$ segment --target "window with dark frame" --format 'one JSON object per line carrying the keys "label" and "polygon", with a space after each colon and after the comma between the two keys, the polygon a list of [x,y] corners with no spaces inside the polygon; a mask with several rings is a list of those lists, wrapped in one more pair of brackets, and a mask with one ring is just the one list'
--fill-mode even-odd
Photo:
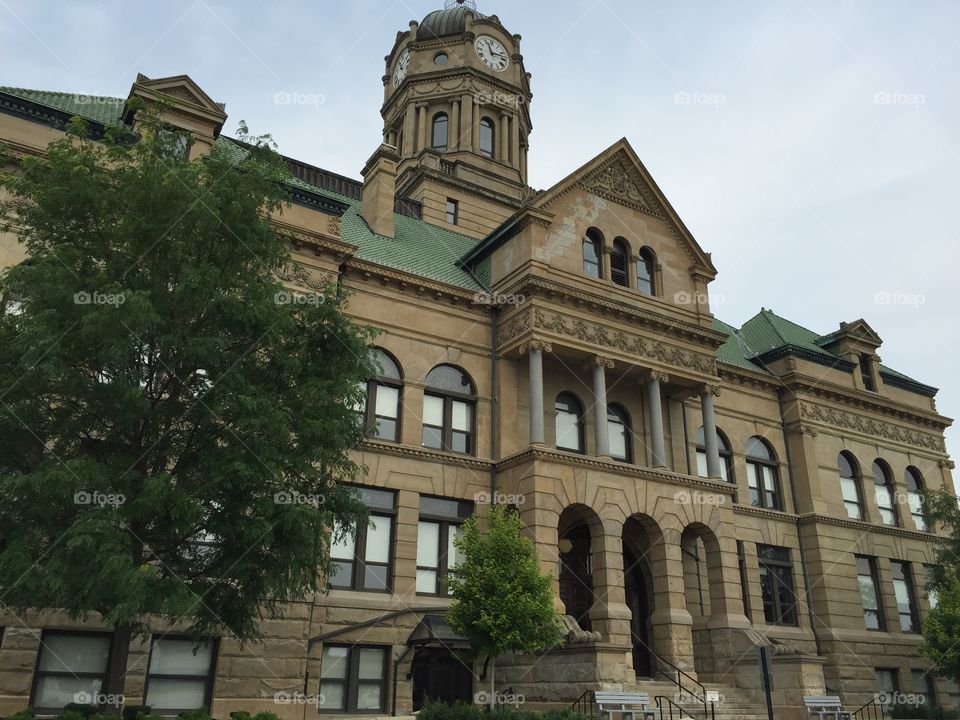
{"label": "window with dark frame", "polygon": [[448,135],[449,123],[447,113],[439,113],[433,117],[432,125],[431,144],[433,149],[443,152],[447,150],[448,146]]}
{"label": "window with dark frame", "polygon": [[403,379],[398,363],[388,354],[379,348],[371,348],[371,356],[375,364],[381,368],[379,376],[369,379],[365,387],[365,401],[363,407],[357,409],[363,412],[365,426],[372,427],[376,439],[392,442],[400,442],[400,413]]}
{"label": "window with dark frame", "polygon": [[907,489],[907,493],[908,503],[915,527],[919,530],[925,532],[929,532],[925,500],[923,494],[924,486],[922,476],[918,470],[912,466],[906,467],[904,479]]}
{"label": "window with dark frame", "polygon": [[493,121],[485,117],[480,120],[479,133],[479,150],[481,155],[489,158],[493,158],[495,149],[494,130],[494,125]]}
{"label": "window with dark frame", "polygon": [[323,712],[364,713],[383,713],[387,711],[388,648],[381,646],[355,645],[337,645],[325,644],[322,651],[320,673],[320,692],[321,700],[318,709]]}
{"label": "window with dark frame", "polygon": [[858,584],[865,625],[867,630],[883,630],[885,626],[883,614],[878,591],[879,584],[877,578],[876,562],[875,558],[863,556],[855,556]]}
{"label": "window with dark frame", "polygon": [[891,561],[891,573],[898,610],[901,631],[905,633],[917,633],[919,626],[917,615],[915,598],[909,563],[901,561]]}
{"label": "window with dark frame", "polygon": [[561,392],[555,400],[555,448],[583,454],[585,452],[583,407],[579,400],[572,394],[567,392]]}
{"label": "window with dark frame", "polygon": [[446,220],[447,224],[458,225],[458,201],[447,197],[446,204]]}
{"label": "window with dark frame", "polygon": [[199,642],[191,638],[166,635],[152,638],[144,698],[144,704],[150,706],[153,714],[174,716],[187,711],[209,708],[211,700],[217,644],[216,639]]}
{"label": "window with dark frame", "polygon": [[778,465],[771,450],[765,441],[755,436],[747,440],[746,451],[747,476],[750,493],[751,504],[758,507],[778,510],[782,510],[782,503],[779,490]]}
{"label": "window with dark frame", "polygon": [[763,601],[765,621],[770,624],[795,626],[798,624],[796,607],[797,601],[794,589],[792,565],[788,548],[765,545],[758,545],[757,550],[760,570],[761,592]]}
{"label": "window with dark frame", "polygon": [[873,462],[872,472],[874,480],[875,494],[876,501],[881,519],[885,525],[894,526],[898,525],[898,514],[894,499],[894,494],[892,488],[892,476],[886,463],[878,459]]}
{"label": "window with dark frame", "polygon": [[389,592],[392,585],[392,549],[394,545],[394,532],[396,509],[396,496],[394,492],[370,488],[358,488],[360,498],[369,510],[369,523],[352,535],[335,526],[330,550],[331,564],[331,588]]}
{"label": "window with dark frame", "polygon": [[841,452],[838,456],[837,464],[843,503],[847,516],[851,519],[862,520],[864,516],[858,471],[855,459],[848,452]]}
{"label": "window with dark frame", "polygon": [[[735,483],[733,468],[733,456],[730,446],[722,432],[718,428],[717,433],[717,442],[721,467],[721,476],[724,482]],[[699,477],[708,477],[708,469],[704,427],[700,425],[695,438],[695,448],[697,471]]]}
{"label": "window with dark frame", "polygon": [[111,635],[106,633],[50,631],[43,631],[32,688],[30,706],[38,714],[59,714],[67,704],[77,702],[77,694],[83,694],[91,698],[91,702],[100,694],[106,678],[110,654]]}
{"label": "window with dark frame", "polygon": [[422,443],[424,447],[462,454],[475,454],[475,411],[476,401],[474,384],[462,370],[451,365],[437,365],[426,376],[422,422]]}
{"label": "window with dark frame", "polygon": [[885,696],[885,700],[881,700],[881,704],[886,705],[893,704],[893,698],[899,694],[898,671],[893,668],[875,668],[875,672],[878,692]]}
{"label": "window with dark frame", "polygon": [[417,594],[437,595],[447,595],[444,585],[445,578],[459,563],[457,550],[453,541],[461,536],[461,525],[473,512],[473,503],[467,501],[427,496],[421,496],[418,527],[416,590]]}
{"label": "window with dark frame", "polygon": [[629,417],[626,410],[617,403],[608,405],[607,416],[609,447],[610,456],[617,461],[632,463],[632,436]]}
{"label": "window with dark frame", "polygon": [[636,289],[644,294],[655,295],[655,285],[654,278],[655,262],[651,251],[647,247],[640,250],[636,263],[637,281]]}
{"label": "window with dark frame", "polygon": [[625,287],[629,287],[629,282],[628,275],[629,253],[625,241],[620,238],[616,238],[613,243],[610,255],[610,265],[611,279],[613,283]]}
{"label": "window with dark frame", "polygon": [[911,669],[911,679],[913,687],[913,691],[917,696],[915,705],[919,707],[925,706],[933,708],[937,707],[936,698],[933,687],[932,679],[929,671],[920,669]]}
{"label": "window with dark frame", "polygon": [[872,392],[876,392],[876,386],[874,381],[872,363],[872,359],[868,354],[861,353],[859,356],[859,365],[862,381],[865,389]]}
{"label": "window with dark frame", "polygon": [[601,258],[603,243],[603,239],[599,232],[594,227],[587,230],[582,242],[583,262],[584,274],[590,277],[599,279],[602,275],[601,268]]}

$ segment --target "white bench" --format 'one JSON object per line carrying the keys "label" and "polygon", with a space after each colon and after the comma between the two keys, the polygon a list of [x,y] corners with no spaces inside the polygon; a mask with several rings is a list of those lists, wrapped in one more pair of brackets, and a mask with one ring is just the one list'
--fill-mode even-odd
{"label": "white bench", "polygon": [[606,720],[614,720],[613,713],[620,713],[623,720],[637,720],[639,707],[639,713],[640,720],[656,720],[656,713],[647,709],[650,701],[648,693],[602,691],[594,692],[594,699],[599,709],[598,715],[602,716],[606,712]]}
{"label": "white bench", "polygon": [[804,703],[808,717],[812,720],[852,720],[853,717],[851,712],[844,711],[839,696],[804,696]]}

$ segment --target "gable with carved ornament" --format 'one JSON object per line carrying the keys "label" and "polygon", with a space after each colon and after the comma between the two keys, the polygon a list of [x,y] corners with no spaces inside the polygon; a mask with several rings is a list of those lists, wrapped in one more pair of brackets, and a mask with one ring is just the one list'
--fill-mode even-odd
{"label": "gable with carved ornament", "polygon": [[943,438],[853,413],[810,403],[804,402],[800,404],[800,413],[802,417],[836,427],[919,447],[939,452],[946,452],[945,443]]}
{"label": "gable with carved ornament", "polygon": [[499,344],[506,344],[530,330],[542,330],[620,352],[638,358],[650,359],[665,364],[714,376],[716,375],[716,359],[712,356],[683,349],[666,343],[652,340],[635,334],[611,328],[557,312],[534,308],[512,318],[501,327],[498,337]]}

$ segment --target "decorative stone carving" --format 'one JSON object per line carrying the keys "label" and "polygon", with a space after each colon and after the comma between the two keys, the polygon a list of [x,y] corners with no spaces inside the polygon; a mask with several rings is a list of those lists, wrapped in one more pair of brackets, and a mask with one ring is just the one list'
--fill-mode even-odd
{"label": "decorative stone carving", "polygon": [[594,631],[586,631],[581,628],[573,616],[569,615],[562,615],[563,628],[562,633],[565,637],[568,645],[596,642],[600,641],[602,637],[601,633]]}
{"label": "decorative stone carving", "polygon": [[499,345],[505,344],[527,331],[531,329],[533,318],[533,312],[524,312],[515,316],[501,325],[497,336]]}
{"label": "decorative stone carving", "polygon": [[534,351],[538,350],[544,352],[552,352],[552,345],[548,342],[535,339],[521,345],[518,349],[519,356],[525,355],[529,351]]}
{"label": "decorative stone carving", "polygon": [[[635,357],[656,360],[661,363],[716,376],[716,357],[684,350],[661,342],[653,341],[630,333],[601,326],[591,322],[554,312],[534,308],[532,315],[532,329],[541,329],[596,345],[613,349]],[[515,327],[510,330],[517,336],[524,330]]]}
{"label": "decorative stone carving", "polygon": [[315,279],[310,272],[299,263],[288,261],[275,273],[276,277],[281,281],[290,282],[306,288],[318,291],[323,291],[329,285],[334,282],[334,275],[331,273],[319,273],[319,277]]}
{"label": "decorative stone carving", "polygon": [[721,393],[721,386],[716,384],[706,384],[700,387],[700,395],[707,394],[711,395],[715,397],[719,397]]}
{"label": "decorative stone carving", "polygon": [[591,359],[584,367],[585,370],[591,370],[595,367],[601,367],[609,369],[613,369],[615,366],[614,360],[598,355]]}
{"label": "decorative stone carving", "polygon": [[330,216],[328,220],[328,231],[332,234],[338,237],[340,236],[341,218],[338,216]]}
{"label": "decorative stone carving", "polygon": [[663,384],[669,382],[669,376],[665,373],[652,369],[643,372],[641,376],[643,382],[653,381],[657,381]]}
{"label": "decorative stone carving", "polygon": [[946,452],[944,438],[844,411],[804,402],[800,406],[800,412],[802,417],[843,429],[854,431],[939,452]]}
{"label": "decorative stone carving", "polygon": [[657,209],[659,205],[646,188],[646,184],[633,167],[629,167],[620,156],[614,158],[589,177],[582,181],[581,185],[586,189],[598,195],[616,200],[624,201],[629,205],[638,205],[646,212],[658,215]]}

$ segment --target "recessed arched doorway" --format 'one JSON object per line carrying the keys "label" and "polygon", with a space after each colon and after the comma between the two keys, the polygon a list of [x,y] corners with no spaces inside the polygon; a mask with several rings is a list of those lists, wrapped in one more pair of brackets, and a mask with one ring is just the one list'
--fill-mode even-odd
{"label": "recessed arched doorway", "polygon": [[594,602],[593,576],[592,539],[590,523],[593,519],[587,509],[579,506],[572,506],[565,509],[560,518],[558,529],[558,543],[559,565],[558,576],[560,597],[567,615],[573,617],[581,629],[588,631],[592,629],[589,613]]}
{"label": "recessed arched doorway", "polygon": [[659,528],[648,519],[634,517],[625,521],[623,533],[623,547],[625,598],[631,613],[630,623],[633,665],[636,677],[652,678],[656,669],[654,639],[651,623],[651,616],[654,610],[653,578],[650,566],[651,553],[660,536]]}

